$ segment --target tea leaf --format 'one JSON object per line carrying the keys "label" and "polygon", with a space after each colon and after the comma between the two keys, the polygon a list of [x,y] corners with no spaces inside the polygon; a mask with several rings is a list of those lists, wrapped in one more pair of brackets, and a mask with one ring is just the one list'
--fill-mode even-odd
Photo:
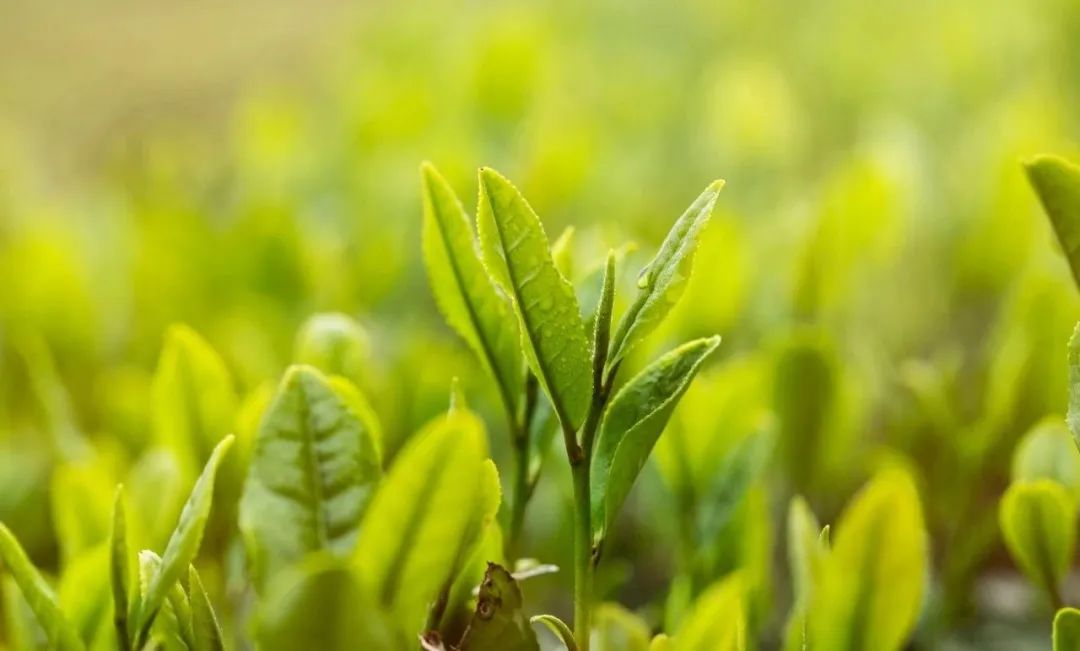
{"label": "tea leaf", "polygon": [[1053,601],[1057,601],[1058,587],[1069,568],[1075,546],[1076,512],[1075,503],[1066,488],[1052,480],[1043,479],[1034,481],[1012,483],[1002,498],[999,513],[1000,524],[1006,545],[1013,557],[1035,585],[1040,587]]}
{"label": "tea leaf", "polygon": [[191,606],[191,627],[193,635],[194,645],[193,651],[224,651],[223,635],[216,615],[197,572],[192,564],[189,568],[189,598]]}
{"label": "tea leaf", "polygon": [[459,646],[460,651],[539,651],[539,644],[528,619],[522,611],[523,601],[521,591],[509,572],[500,566],[493,563],[489,565],[480,589],[476,611]]}
{"label": "tea leaf", "polygon": [[405,647],[395,640],[384,616],[371,602],[358,579],[345,562],[325,552],[318,552],[293,568],[285,571],[271,581],[257,615],[255,631],[259,649],[266,651],[290,651],[309,648],[324,651],[395,651]]}
{"label": "tea leaf", "polygon": [[663,355],[628,382],[614,397],[604,416],[591,465],[591,505],[595,540],[602,540],[626,497],[672,413],[703,361],[720,343],[719,336],[690,342]]}
{"label": "tea leaf", "polygon": [[590,370],[591,354],[584,324],[573,287],[555,267],[544,230],[538,217],[515,187],[495,171],[484,168],[480,173],[481,200],[478,215],[480,238],[489,242],[489,249],[495,252],[496,259],[488,261],[488,268],[497,280],[501,280],[509,291],[521,326],[522,346],[529,365],[549,397],[564,429],[577,430],[584,420],[593,393],[593,376]]}
{"label": "tea leaf", "polygon": [[744,651],[746,647],[745,614],[743,599],[743,587],[740,575],[736,573],[728,576],[715,583],[702,594],[693,605],[674,636],[671,645],[672,651],[699,651],[706,648],[712,651]]}
{"label": "tea leaf", "polygon": [[572,631],[568,625],[556,616],[547,614],[542,614],[530,618],[530,624],[542,624],[556,636],[563,644],[567,651],[578,651],[578,647]]}
{"label": "tea leaf", "polygon": [[466,341],[494,378],[502,399],[510,414],[516,411],[524,375],[516,324],[509,298],[489,277],[480,258],[475,237],[464,208],[451,188],[430,163],[421,165],[424,212],[422,242],[424,258],[435,299],[448,322]]}
{"label": "tea leaf", "polygon": [[[181,613],[177,613],[177,606],[181,607],[184,611],[188,610],[175,593],[179,586],[175,583],[168,587],[167,593],[141,641],[136,643],[135,649],[144,649],[151,640],[154,648],[163,648],[169,651],[183,651],[190,648],[181,631]],[[141,601],[145,601],[149,594],[150,587],[161,572],[161,558],[152,551],[144,550],[138,554],[140,593]]]}
{"label": "tea leaf", "polygon": [[110,550],[109,545],[103,542],[97,546],[84,551],[66,562],[57,587],[58,602],[67,619],[89,647],[99,632],[106,628],[110,599],[108,582],[102,579],[108,573]]}
{"label": "tea leaf", "polygon": [[812,485],[822,464],[821,460],[828,447],[828,436],[832,422],[832,415],[838,392],[837,365],[834,352],[828,341],[818,337],[813,333],[799,333],[778,353],[774,379],[774,407],[779,427],[779,455],[796,490],[807,491]]}
{"label": "tea leaf", "polygon": [[1078,322],[1068,343],[1068,352],[1067,359],[1069,372],[1068,377],[1069,388],[1068,393],[1068,408],[1066,421],[1074,442],[1080,449],[1080,322]]}
{"label": "tea leaf", "polygon": [[222,460],[234,441],[234,436],[228,435],[215,447],[201,475],[196,482],[180,516],[179,521],[162,555],[161,568],[153,576],[140,603],[138,613],[135,618],[136,645],[141,648],[157,613],[168,594],[183,572],[194,560],[200,545],[204,529],[210,513],[216,474]]}
{"label": "tea leaf", "polygon": [[312,367],[292,366],[286,373],[256,435],[249,471],[240,505],[240,528],[244,534],[255,584],[261,590],[274,575],[314,551],[327,550],[342,557],[349,554],[355,546],[359,523],[381,476],[380,459],[371,429],[330,381]]}
{"label": "tea leaf", "polygon": [[185,471],[192,476],[222,436],[231,431],[238,403],[231,377],[222,359],[195,331],[184,325],[174,325],[167,331],[165,344],[153,380],[150,407],[154,434],[157,441],[174,453]]}
{"label": "tea leaf", "polygon": [[472,545],[478,544],[484,521],[492,517],[498,502],[497,479],[493,484],[494,467],[486,461],[486,439],[481,422],[468,411],[456,411],[434,421],[405,445],[374,497],[361,525],[362,534],[353,557],[363,582],[379,604],[394,614],[396,620],[411,636],[422,629],[429,605],[454,577],[470,554]]}
{"label": "tea leaf", "polygon": [[675,223],[667,235],[655,257],[641,271],[638,278],[639,293],[622,318],[613,338],[611,351],[608,361],[609,368],[617,363],[646,336],[654,330],[682,296],[691,273],[694,257],[701,231],[709,221],[719,192],[725,183],[721,179],[710,184]]}
{"label": "tea leaf", "polygon": [[665,634],[657,634],[651,641],[649,647],[649,651],[672,651],[672,647],[671,638]]}
{"label": "tea leaf", "polygon": [[898,469],[888,469],[878,473],[856,496],[845,510],[836,529],[831,551],[820,567],[820,575],[815,584],[808,616],[809,636],[815,651],[893,651],[900,649],[913,627],[922,602],[927,562],[927,553],[922,512],[915,484],[907,473]]}
{"label": "tea leaf", "polygon": [[327,374],[345,377],[356,383],[362,378],[370,345],[366,331],[354,320],[344,314],[336,313],[324,313],[311,316],[301,327],[296,339],[294,359],[298,363],[312,366]]}
{"label": "tea leaf", "polygon": [[113,506],[112,529],[110,544],[110,580],[114,611],[114,623],[118,642],[123,650],[130,648],[130,638],[128,617],[130,576],[130,554],[127,541],[127,527],[123,499],[123,486],[117,486]]}
{"label": "tea leaf", "polygon": [[1075,608],[1067,607],[1058,610],[1053,621],[1053,651],[1080,651],[1080,610]]}
{"label": "tea leaf", "polygon": [[1025,162],[1024,166],[1029,180],[1036,191],[1047,214],[1067,259],[1075,281],[1080,286],[1080,167],[1057,156],[1042,155]]}
{"label": "tea leaf", "polygon": [[797,496],[790,501],[787,520],[787,547],[794,594],[794,602],[786,629],[785,649],[802,651],[809,648],[806,620],[806,613],[815,584],[827,551],[827,543],[822,540],[822,530],[815,515],[802,497]]}
{"label": "tea leaf", "polygon": [[97,546],[108,539],[109,533],[108,526],[112,492],[115,483],[101,464],[84,463],[70,464],[60,466],[54,470],[51,485],[51,509],[63,558],[66,562]]}
{"label": "tea leaf", "polygon": [[1042,479],[1051,479],[1066,487],[1076,500],[1080,497],[1080,457],[1077,453],[1076,446],[1067,429],[1059,418],[1051,417],[1036,424],[1026,433],[1017,446],[1012,458],[1011,477],[1013,482],[1031,481]]}
{"label": "tea leaf", "polygon": [[640,617],[617,604],[605,603],[598,606],[594,614],[593,629],[591,639],[592,644],[590,648],[596,651],[648,651],[650,642],[650,631],[648,626]]}

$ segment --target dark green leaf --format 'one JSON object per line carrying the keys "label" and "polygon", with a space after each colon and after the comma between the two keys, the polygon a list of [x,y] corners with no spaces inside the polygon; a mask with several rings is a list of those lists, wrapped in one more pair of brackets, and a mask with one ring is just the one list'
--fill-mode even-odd
{"label": "dark green leaf", "polygon": [[476,611],[459,647],[460,651],[539,651],[539,644],[528,619],[522,611],[523,601],[520,589],[508,571],[496,564],[491,563],[481,584]]}
{"label": "dark green leaf", "polygon": [[701,232],[710,219],[718,194],[725,183],[720,179],[710,184],[675,223],[652,261],[645,266],[639,274],[638,285],[639,293],[622,318],[612,341],[611,355],[608,360],[609,367],[617,363],[636,345],[659,325],[683,294],[692,269],[694,256]]}
{"label": "dark green leaf", "polygon": [[1036,191],[1049,218],[1067,259],[1075,281],[1080,285],[1080,167],[1056,156],[1042,154],[1024,163],[1029,180]]}
{"label": "dark green leaf", "polygon": [[360,519],[381,477],[381,465],[373,433],[340,390],[312,367],[294,366],[287,371],[274,399],[263,418],[256,437],[248,475],[240,505],[240,527],[244,534],[256,587],[261,590],[275,574],[315,551],[327,550],[342,557],[349,554],[355,546]]}
{"label": "dark green leaf", "polygon": [[563,427],[574,431],[582,424],[592,397],[593,385],[589,341],[573,287],[555,267],[544,230],[538,217],[515,187],[495,171],[485,168],[480,171],[481,200],[478,215],[480,238],[489,242],[487,251],[494,251],[495,260],[488,260],[488,268],[510,293],[522,332],[522,346],[529,365],[549,397]]}
{"label": "dark green leaf", "polygon": [[616,515],[680,399],[704,360],[720,343],[719,336],[689,342],[665,354],[628,382],[614,397],[604,416],[591,465],[591,505],[595,540],[601,540]]}

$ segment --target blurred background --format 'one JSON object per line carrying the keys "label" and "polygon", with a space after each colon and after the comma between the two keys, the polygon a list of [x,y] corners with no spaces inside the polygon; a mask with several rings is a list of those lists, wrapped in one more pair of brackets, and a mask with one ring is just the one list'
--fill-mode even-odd
{"label": "blurred background", "polygon": [[[487,417],[495,458],[506,459],[507,443],[493,386],[433,305],[420,255],[419,162],[431,159],[471,205],[477,166],[494,166],[516,182],[555,238],[572,224],[573,273],[584,301],[596,293],[594,272],[609,247],[622,251],[623,296],[676,217],[715,177],[727,180],[686,297],[630,367],[691,336],[722,333],[721,351],[690,394],[632,498],[602,579],[603,591],[659,628],[700,581],[672,579],[747,567],[755,582],[754,628],[763,648],[774,647],[790,600],[782,537],[787,498],[804,494],[826,523],[880,463],[908,464],[919,479],[933,552],[931,587],[915,646],[948,649],[1046,649],[1051,610],[1019,577],[1000,542],[996,513],[1016,443],[1036,424],[1059,427],[1066,400],[1065,342],[1080,312],[1080,299],[1019,163],[1036,152],[1080,153],[1080,4],[1070,0],[719,1],[379,2],[243,0],[233,3],[0,1],[0,512],[43,568],[63,563],[62,523],[49,506],[62,482],[111,485],[145,466],[153,443],[152,378],[170,324],[186,323],[222,355],[242,405],[256,405],[299,351],[297,332],[317,312],[348,315],[354,378],[377,406],[391,454],[416,427],[445,409],[451,377],[459,376],[471,404]],[[724,473],[766,412],[776,418],[775,446],[710,538],[709,562],[688,569],[668,541],[707,491],[694,487]],[[528,521],[526,552],[545,561],[569,564],[569,480],[554,453]],[[567,612],[564,579],[545,577],[526,587],[531,602]],[[677,470],[673,443],[700,446],[699,468]]]}

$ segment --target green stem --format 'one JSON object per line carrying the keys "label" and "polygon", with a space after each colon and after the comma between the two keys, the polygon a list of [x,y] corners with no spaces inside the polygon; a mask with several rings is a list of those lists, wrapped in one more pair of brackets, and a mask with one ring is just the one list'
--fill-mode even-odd
{"label": "green stem", "polygon": [[591,521],[589,464],[587,460],[583,460],[572,467],[574,486],[575,512],[574,585],[574,635],[580,651],[589,651],[590,641],[594,560]]}
{"label": "green stem", "polygon": [[512,562],[517,559],[520,552],[520,541],[524,523],[526,508],[532,492],[529,475],[530,453],[530,443],[533,418],[538,398],[538,383],[534,375],[529,374],[526,379],[520,415],[508,411],[508,419],[511,435],[511,441],[514,458],[514,472],[512,483],[509,530],[505,541],[504,550],[508,561]]}

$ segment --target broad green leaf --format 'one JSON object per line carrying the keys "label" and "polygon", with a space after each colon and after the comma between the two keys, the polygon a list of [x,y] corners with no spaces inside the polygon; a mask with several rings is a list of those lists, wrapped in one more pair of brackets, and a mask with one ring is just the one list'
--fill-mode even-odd
{"label": "broad green leaf", "polygon": [[222,460],[234,441],[234,436],[228,435],[215,447],[202,473],[196,482],[182,511],[177,525],[162,555],[160,571],[155,572],[139,604],[135,627],[137,644],[140,648],[145,640],[155,616],[173,587],[186,569],[194,560],[200,546],[203,532],[210,513],[216,474]]}
{"label": "broad green leaf", "polygon": [[194,647],[191,651],[224,651],[223,635],[216,615],[200,578],[194,566],[189,566],[189,597],[191,609],[191,626],[194,642]]}
{"label": "broad green leaf", "polygon": [[1067,424],[1075,444],[1080,449],[1080,322],[1078,322],[1069,341],[1067,358],[1069,371],[1068,376],[1069,389],[1068,396]]}
{"label": "broad green leaf", "polygon": [[591,505],[595,540],[601,540],[615,517],[672,413],[703,361],[720,344],[719,336],[690,342],[663,355],[631,380],[616,394],[604,415],[591,464]]}
{"label": "broad green leaf", "polygon": [[151,402],[152,425],[156,440],[176,455],[184,471],[193,475],[220,439],[232,430],[238,402],[231,376],[220,356],[193,330],[183,325],[174,325],[167,331],[165,344],[153,379]]}
{"label": "broad green leaf", "polygon": [[514,186],[495,171],[485,168],[479,173],[481,194],[478,216],[480,238],[489,242],[488,250],[495,250],[495,259],[486,261],[489,271],[502,281],[510,294],[520,323],[522,347],[530,367],[548,396],[564,428],[577,430],[584,420],[593,393],[592,357],[584,323],[573,287],[555,267],[543,228],[537,215]]}
{"label": "broad green leaf", "polygon": [[797,491],[807,491],[816,479],[827,442],[838,392],[837,365],[834,352],[827,342],[809,333],[799,333],[778,354],[774,378],[774,407],[779,427],[778,447],[787,477]]}
{"label": "broad green leaf", "polygon": [[115,483],[101,464],[80,463],[61,465],[54,470],[51,485],[51,509],[63,558],[65,562],[98,545],[108,539],[109,533],[108,523]]}
{"label": "broad green leaf", "polygon": [[921,505],[913,480],[905,471],[889,468],[878,473],[853,499],[842,515],[836,530],[831,551],[821,565],[808,612],[808,631],[814,651],[895,651],[901,648],[913,628],[922,603],[927,565],[927,550]]}
{"label": "broad green leaf", "polygon": [[274,575],[315,551],[324,550],[346,557],[355,547],[359,523],[381,476],[379,453],[370,428],[351,406],[350,401],[320,373],[311,367],[295,366],[287,370],[276,395],[263,418],[257,433],[240,508],[240,528],[244,534],[255,585],[261,590]]}
{"label": "broad green leaf", "polygon": [[354,556],[354,562],[368,591],[380,605],[390,611],[403,629],[414,635],[422,630],[429,605],[454,577],[471,554],[470,547],[479,543],[484,521],[493,513],[498,502],[497,483],[492,483],[494,468],[485,458],[487,453],[485,432],[479,420],[468,411],[456,411],[434,421],[409,441],[399,454],[373,499],[361,523],[361,535]]}
{"label": "broad green leaf", "polygon": [[502,399],[509,413],[515,414],[524,376],[516,322],[508,297],[489,277],[483,266],[475,237],[464,207],[448,184],[429,162],[421,166],[424,214],[422,236],[423,254],[435,299],[448,322],[466,341],[494,378]]}
{"label": "broad green leaf", "polygon": [[460,651],[539,651],[539,645],[529,620],[522,611],[523,605],[522,595],[519,587],[508,571],[496,564],[490,564],[480,588],[476,611],[459,646]]}
{"label": "broad green leaf", "polygon": [[112,520],[112,529],[110,543],[110,583],[112,595],[114,624],[118,642],[123,649],[130,649],[130,635],[128,618],[131,563],[127,539],[127,525],[123,499],[123,486],[118,486],[115,493]]}
{"label": "broad green leaf", "polygon": [[1056,602],[1060,582],[1068,571],[1075,547],[1076,505],[1066,488],[1053,480],[1042,479],[1029,482],[1018,482],[1011,484],[1002,499],[999,512],[1000,525],[1006,545],[1013,557],[1032,582]]}
{"label": "broad green leaf", "polygon": [[548,614],[544,614],[531,617],[530,624],[541,624],[547,628],[564,646],[567,651],[578,651],[578,646],[572,631],[568,625],[556,616]]}
{"label": "broad green leaf", "polygon": [[1035,189],[1048,216],[1067,259],[1075,281],[1080,285],[1080,167],[1059,157],[1048,155],[1040,155],[1024,163],[1029,181]]}
{"label": "broad green leaf", "polygon": [[1013,455],[1011,473],[1012,481],[1016,482],[1052,479],[1066,487],[1075,499],[1080,499],[1080,456],[1065,425],[1059,418],[1051,417],[1039,422],[1026,433],[1019,443]]}
{"label": "broad green leaf", "polygon": [[699,651],[706,649],[713,651],[744,651],[746,647],[746,630],[745,609],[743,601],[743,585],[740,575],[736,573],[723,578],[704,591],[693,605],[674,635],[671,644],[672,651]]}
{"label": "broad green leaf", "polygon": [[318,552],[272,580],[259,609],[256,620],[256,638],[261,651],[290,651],[309,648],[325,651],[355,651],[361,649],[373,651],[395,651],[403,647],[396,643],[382,613],[371,603],[355,573],[341,560],[325,552]]}
{"label": "broad green leaf", "polygon": [[1053,622],[1053,651],[1080,651],[1080,610],[1069,607],[1058,609]]}
{"label": "broad green leaf", "polygon": [[53,591],[29,560],[13,534],[4,524],[0,523],[0,559],[3,563],[3,567],[10,573],[43,630],[51,647],[64,651],[83,650],[84,646],[76,630],[63,614]]}
{"label": "broad green leaf", "polygon": [[321,313],[309,317],[301,327],[296,339],[294,358],[297,363],[313,366],[330,375],[343,376],[357,383],[363,378],[370,346],[368,335],[360,324],[345,314],[337,313]]}
{"label": "broad green leaf", "polygon": [[596,607],[593,618],[593,625],[590,650],[595,651],[648,651],[651,637],[648,625],[637,615],[614,603],[604,603]]}
{"label": "broad green leaf", "polygon": [[612,340],[611,353],[607,362],[609,367],[616,364],[661,323],[683,294],[691,273],[695,253],[701,232],[710,219],[718,195],[724,184],[720,179],[710,184],[675,223],[669,232],[656,255],[641,271],[638,278],[639,293],[622,318]]}
{"label": "broad green leaf", "polygon": [[110,597],[109,592],[110,586],[104,579],[109,567],[109,545],[104,542],[97,546],[84,551],[66,562],[57,587],[58,602],[67,619],[79,634],[81,639],[89,644],[108,621]]}

